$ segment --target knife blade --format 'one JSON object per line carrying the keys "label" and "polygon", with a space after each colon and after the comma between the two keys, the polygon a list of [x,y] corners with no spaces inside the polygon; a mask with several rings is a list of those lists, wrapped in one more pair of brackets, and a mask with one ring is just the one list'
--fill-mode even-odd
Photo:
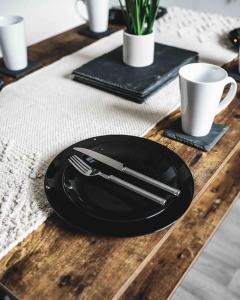
{"label": "knife blade", "polygon": [[160,181],[154,179],[146,175],[129,168],[122,163],[112,158],[100,153],[87,148],[75,147],[73,149],[94,159],[117,170],[132,176],[150,184],[155,186],[168,192],[176,196],[179,196],[181,191],[178,189],[170,186]]}

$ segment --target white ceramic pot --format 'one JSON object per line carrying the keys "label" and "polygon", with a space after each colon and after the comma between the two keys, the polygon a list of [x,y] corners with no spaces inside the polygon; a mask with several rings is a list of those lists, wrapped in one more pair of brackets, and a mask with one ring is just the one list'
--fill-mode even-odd
{"label": "white ceramic pot", "polygon": [[124,32],[123,39],[123,62],[128,65],[134,67],[145,67],[151,65],[154,61],[154,50],[155,46],[154,39],[154,34],[153,32],[149,34],[145,35],[133,35],[126,32]]}
{"label": "white ceramic pot", "polygon": [[27,50],[25,32],[24,23],[24,19],[19,16],[0,16],[0,46],[2,51],[4,63],[7,69],[15,71],[21,70],[27,67],[28,62],[27,57]]}

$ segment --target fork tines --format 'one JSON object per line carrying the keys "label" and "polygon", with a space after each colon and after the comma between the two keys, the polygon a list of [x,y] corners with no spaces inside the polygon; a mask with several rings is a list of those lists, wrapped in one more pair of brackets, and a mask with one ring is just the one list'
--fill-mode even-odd
{"label": "fork tines", "polygon": [[92,170],[92,168],[80,158],[78,156],[74,155],[72,156],[68,159],[71,164],[78,170],[80,171],[78,172],[84,173],[84,174]]}

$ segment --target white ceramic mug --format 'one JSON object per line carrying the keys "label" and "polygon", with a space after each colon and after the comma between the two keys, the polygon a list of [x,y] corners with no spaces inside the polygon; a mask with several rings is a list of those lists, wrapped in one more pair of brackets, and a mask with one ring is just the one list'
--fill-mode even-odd
{"label": "white ceramic mug", "polygon": [[24,23],[24,19],[19,16],[0,16],[0,45],[3,56],[4,63],[7,69],[15,71],[21,70],[27,67],[28,62],[27,57],[27,50],[25,32]]}
{"label": "white ceramic mug", "polygon": [[[90,30],[97,33],[106,32],[108,28],[109,14],[109,0],[76,0],[75,5],[76,10],[80,17],[90,24],[89,25]],[[87,10],[88,18],[85,17],[82,12],[83,8],[81,4],[81,3],[85,3]]]}
{"label": "white ceramic mug", "polygon": [[[229,77],[226,71],[222,68],[215,65],[204,63],[192,63],[194,64],[189,64],[182,67],[179,72],[181,99],[181,111],[182,115],[181,119],[182,125],[182,130],[189,135],[198,137],[205,136],[210,132],[215,116],[228,106],[235,96],[237,91],[237,83],[233,78]],[[230,90],[223,100],[221,100],[225,86],[231,84]]]}

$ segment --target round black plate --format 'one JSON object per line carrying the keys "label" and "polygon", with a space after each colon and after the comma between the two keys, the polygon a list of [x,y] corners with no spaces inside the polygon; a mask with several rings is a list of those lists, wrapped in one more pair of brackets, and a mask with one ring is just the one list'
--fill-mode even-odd
{"label": "round black plate", "polygon": [[[159,144],[143,138],[121,135],[104,136],[97,137],[82,141],[66,149],[55,158],[48,168],[45,179],[45,189],[47,197],[51,205],[57,214],[70,225],[85,231],[118,236],[124,236],[139,235],[153,232],[169,226],[182,216],[189,206],[192,200],[194,189],[193,179],[190,171],[184,162],[173,152],[167,148]],[[68,158],[73,154],[82,155],[72,149],[75,147],[82,147],[91,149],[123,162],[129,167],[182,190],[180,197],[175,197],[170,194],[93,160],[88,161],[93,166],[108,174],[112,174],[161,196],[169,200],[165,208],[159,205],[154,202],[99,177],[86,177],[78,173],[68,162]]]}

